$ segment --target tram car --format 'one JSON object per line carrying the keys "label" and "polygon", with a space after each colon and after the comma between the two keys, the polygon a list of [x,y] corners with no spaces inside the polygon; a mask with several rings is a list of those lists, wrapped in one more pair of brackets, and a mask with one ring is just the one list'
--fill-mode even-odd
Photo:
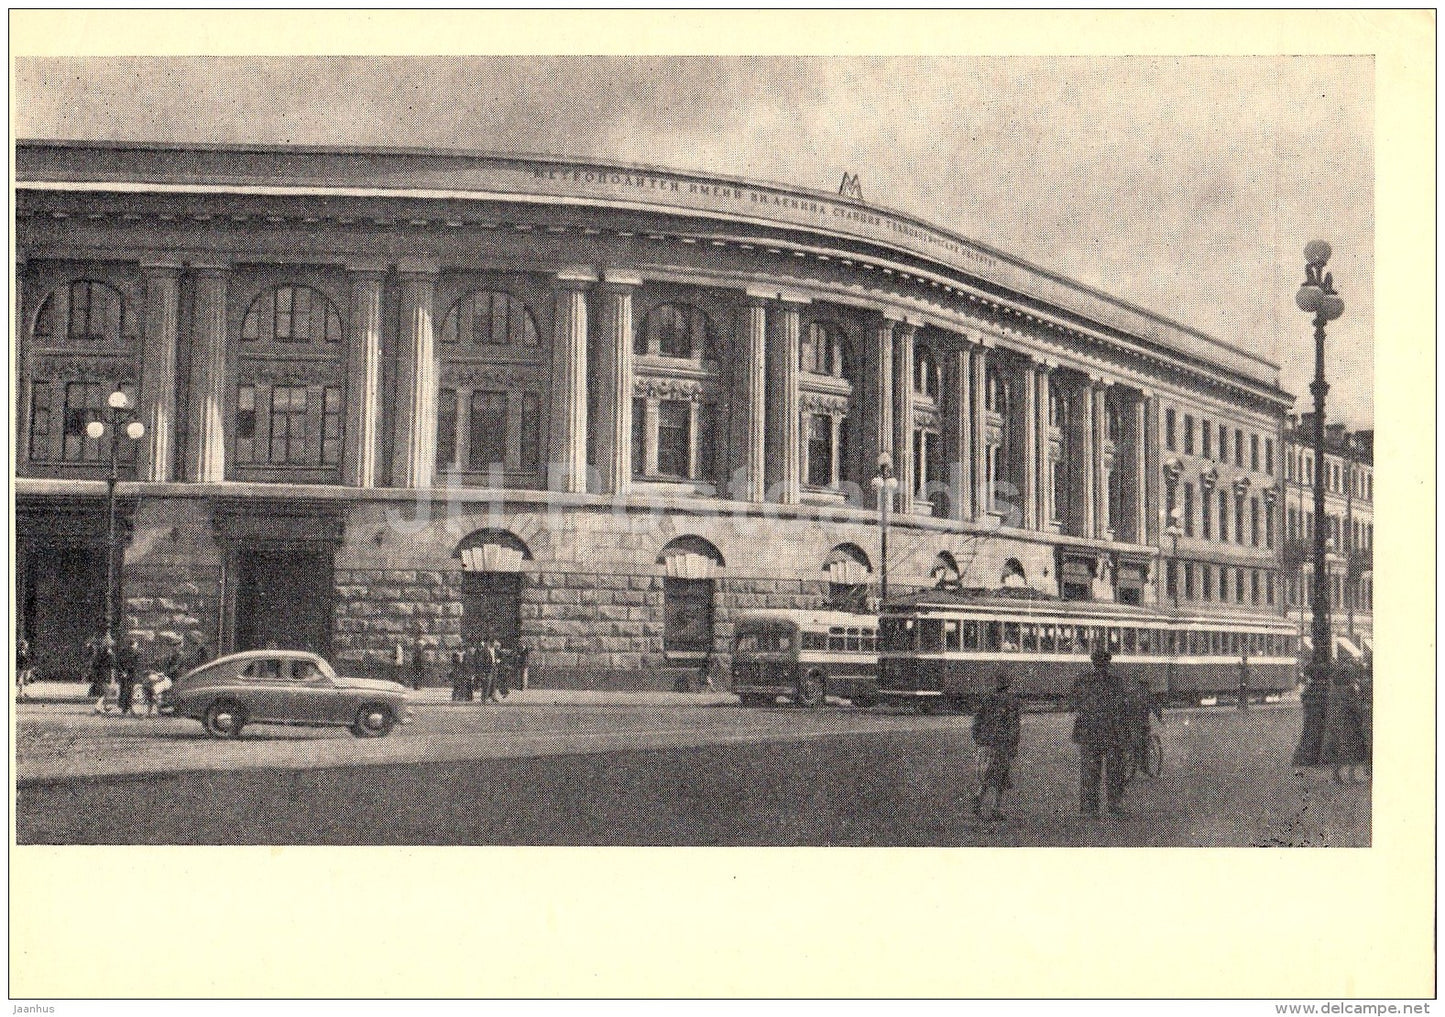
{"label": "tram car", "polygon": [[1146,679],[1158,700],[1173,705],[1199,705],[1221,700],[1238,701],[1242,674],[1248,699],[1268,702],[1297,687],[1299,636],[1284,619],[1192,616],[1121,604],[1060,600],[1025,587],[996,590],[932,590],[884,604],[879,621],[879,699],[886,701],[914,701],[924,708],[943,706],[971,711],[1005,670],[1020,697],[1066,704],[1073,681],[1090,667],[1094,647],[1107,647],[1112,656],[1111,668],[1127,679]]}

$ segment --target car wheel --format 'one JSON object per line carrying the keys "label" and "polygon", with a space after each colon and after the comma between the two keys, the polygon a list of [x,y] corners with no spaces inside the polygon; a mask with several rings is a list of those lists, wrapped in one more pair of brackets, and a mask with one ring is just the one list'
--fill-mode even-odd
{"label": "car wheel", "polygon": [[810,672],[799,680],[796,692],[795,701],[798,705],[811,708],[821,706],[825,697],[825,686],[822,675],[817,672]]}
{"label": "car wheel", "polygon": [[383,704],[372,703],[361,706],[351,730],[355,736],[361,738],[376,738],[383,737],[390,733],[395,721],[394,716],[390,708]]}
{"label": "car wheel", "polygon": [[218,738],[226,737],[238,738],[245,723],[245,717],[239,704],[230,700],[219,700],[208,707],[204,716],[203,724],[208,734]]}

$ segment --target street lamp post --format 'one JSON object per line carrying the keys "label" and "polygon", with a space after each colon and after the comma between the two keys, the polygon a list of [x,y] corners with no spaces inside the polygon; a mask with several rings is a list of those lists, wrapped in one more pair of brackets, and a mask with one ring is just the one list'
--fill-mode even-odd
{"label": "street lamp post", "polygon": [[893,466],[891,456],[886,452],[879,455],[877,461],[878,474],[870,481],[878,499],[880,518],[880,606],[888,600],[888,532],[891,503],[899,485],[897,478],[893,474]]}
{"label": "street lamp post", "polygon": [[1169,514],[1170,523],[1165,530],[1165,535],[1171,539],[1171,564],[1174,568],[1173,597],[1173,606],[1176,613],[1179,609],[1179,588],[1180,580],[1178,562],[1178,542],[1183,533],[1182,524],[1182,510],[1176,506]]}
{"label": "street lamp post", "polygon": [[107,399],[108,412],[105,420],[93,420],[86,424],[86,435],[97,440],[110,432],[109,469],[107,480],[107,541],[105,631],[118,644],[116,637],[116,564],[117,552],[116,521],[116,492],[118,481],[118,451],[121,434],[133,442],[138,441],[144,436],[145,429],[127,395],[117,388]]}
{"label": "street lamp post", "polygon": [[1345,304],[1333,287],[1332,274],[1323,271],[1332,252],[1328,243],[1316,239],[1305,247],[1306,277],[1296,296],[1297,307],[1313,316],[1315,351],[1315,375],[1310,387],[1314,399],[1313,470],[1314,525],[1313,534],[1313,576],[1312,655],[1309,667],[1309,683],[1303,695],[1303,718],[1301,736],[1294,758],[1296,765],[1312,766],[1320,763],[1329,721],[1330,685],[1332,678],[1332,646],[1326,550],[1324,452],[1325,401],[1328,390],[1324,372],[1326,324],[1342,316]]}

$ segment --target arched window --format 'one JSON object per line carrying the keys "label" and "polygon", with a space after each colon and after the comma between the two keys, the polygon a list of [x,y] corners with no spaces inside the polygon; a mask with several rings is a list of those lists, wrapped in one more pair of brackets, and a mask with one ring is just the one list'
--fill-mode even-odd
{"label": "arched window", "polygon": [[861,611],[866,608],[869,581],[872,570],[867,554],[856,544],[850,542],[836,545],[825,559],[823,570],[828,574],[829,586],[829,605],[832,609]]}
{"label": "arched window", "polygon": [[653,308],[647,315],[634,340],[635,352],[669,357],[714,359],[712,326],[709,317],[701,310],[686,304],[666,303]]}
{"label": "arched window", "polygon": [[659,554],[657,562],[664,566],[664,652],[702,655],[711,652],[714,645],[713,622],[715,586],[714,577],[725,563],[719,550],[706,539],[692,535],[684,535],[668,543]]}
{"label": "arched window", "polygon": [[53,291],[44,299],[36,317],[34,335],[39,344],[63,339],[74,342],[121,341],[134,337],[135,325],[130,309],[121,293],[107,284],[90,280],[77,280],[62,289]]}
{"label": "arched window", "polygon": [[242,342],[270,342],[304,344],[323,342],[330,343],[340,342],[344,335],[341,316],[333,303],[321,292],[306,286],[281,285],[259,294],[250,304],[243,319]]}
{"label": "arched window", "polygon": [[914,372],[915,376],[914,383],[916,392],[931,398],[937,398],[940,387],[939,375],[937,365],[930,351],[925,347],[919,347],[915,355]]}
{"label": "arched window", "polygon": [[538,331],[534,315],[524,302],[504,291],[475,290],[462,296],[449,310],[442,327],[441,342],[447,345],[468,344],[486,346],[537,345]]}
{"label": "arched window", "polygon": [[800,369],[805,372],[847,378],[849,366],[847,333],[837,323],[826,321],[815,321],[810,323],[800,340]]}

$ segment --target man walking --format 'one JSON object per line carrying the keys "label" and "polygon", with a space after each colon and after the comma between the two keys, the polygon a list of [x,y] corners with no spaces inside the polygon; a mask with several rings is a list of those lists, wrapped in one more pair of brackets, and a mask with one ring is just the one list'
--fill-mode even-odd
{"label": "man walking", "polygon": [[115,664],[118,689],[118,707],[122,716],[131,716],[135,689],[140,664],[139,657],[139,644],[136,639],[130,638],[125,641],[117,655]]}
{"label": "man walking", "polygon": [[993,819],[1005,818],[1002,808],[1003,796],[1011,786],[1011,769],[1017,753],[1020,736],[1020,700],[1010,689],[1010,678],[1006,672],[998,675],[996,689],[986,697],[974,717],[972,733],[976,745],[989,754],[980,789],[974,799],[974,815],[983,816],[988,795],[993,791],[993,808],[987,815]]}
{"label": "man walking", "polygon": [[1071,739],[1080,746],[1080,813],[1085,816],[1097,816],[1099,812],[1098,796],[1102,775],[1106,783],[1108,809],[1111,815],[1123,816],[1122,799],[1125,786],[1125,753],[1129,746],[1125,696],[1119,677],[1108,667],[1113,657],[1102,645],[1092,653],[1093,670],[1082,675],[1073,683],[1071,700],[1076,716]]}

